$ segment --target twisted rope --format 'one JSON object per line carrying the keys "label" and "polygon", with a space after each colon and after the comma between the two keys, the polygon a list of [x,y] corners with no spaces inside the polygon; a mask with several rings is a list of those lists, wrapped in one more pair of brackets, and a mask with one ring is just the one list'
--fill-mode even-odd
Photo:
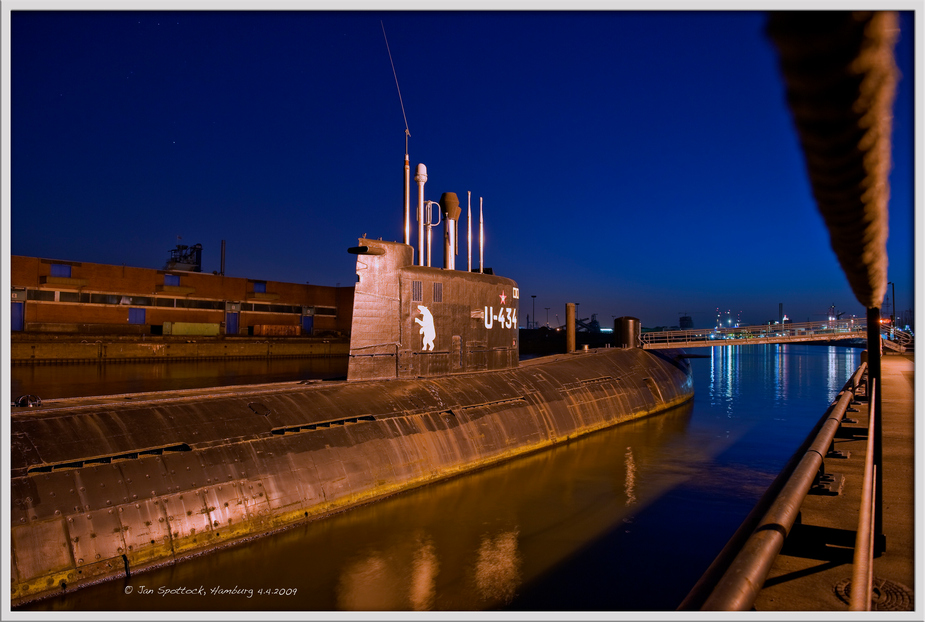
{"label": "twisted rope", "polygon": [[898,31],[897,15],[891,12],[799,12],[771,13],[767,32],[778,48],[780,63],[787,89],[787,100],[793,115],[805,158],[814,197],[829,231],[831,245],[857,300],[867,308],[880,308],[887,286],[887,254],[890,148],[892,109],[898,73],[892,53]]}

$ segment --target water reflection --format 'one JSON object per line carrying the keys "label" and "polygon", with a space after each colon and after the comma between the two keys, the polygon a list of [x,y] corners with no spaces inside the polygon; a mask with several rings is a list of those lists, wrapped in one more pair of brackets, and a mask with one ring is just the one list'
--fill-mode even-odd
{"label": "water reflection", "polygon": [[782,406],[792,401],[819,394],[821,388],[832,400],[859,364],[860,350],[856,348],[822,345],[794,344],[761,344],[763,345],[712,347],[709,365],[709,381],[706,387],[696,386],[700,395],[706,389],[711,406],[721,407],[728,417],[735,417],[735,409],[743,407],[741,396],[755,387],[770,388],[775,406]]}
{"label": "water reflection", "polygon": [[636,469],[631,446],[627,448],[625,456],[625,467],[626,471],[625,480],[625,487],[626,505],[629,506],[636,502],[635,491],[635,483]]}
{"label": "water reflection", "polygon": [[711,405],[724,405],[727,418],[733,416],[731,405],[733,400],[737,397],[739,382],[739,361],[741,349],[749,346],[715,346],[711,348],[710,371],[710,382],[708,388]]}
{"label": "water reflection", "polygon": [[357,559],[347,564],[340,573],[336,590],[337,609],[352,611],[384,611],[407,610],[423,611],[433,609],[436,595],[436,581],[440,566],[435,545],[432,538],[419,529],[393,543],[384,550],[371,550],[359,555]]}
{"label": "water reflection", "polygon": [[434,605],[436,593],[436,577],[439,570],[439,563],[434,544],[430,539],[419,538],[419,546],[412,561],[412,575],[410,589],[410,605],[412,610],[421,611],[431,610]]}
{"label": "water reflection", "polygon": [[787,399],[787,389],[785,360],[783,356],[786,352],[786,346],[776,345],[774,348],[775,374],[775,401],[779,404],[783,402]]}
{"label": "water reflection", "polygon": [[338,591],[338,608],[342,610],[400,610],[403,604],[397,579],[381,555],[375,553],[349,567],[342,573]]}
{"label": "water reflection", "polygon": [[522,559],[518,549],[518,532],[514,530],[493,536],[484,536],[478,551],[478,558],[475,568],[475,582],[478,593],[482,601],[489,605],[506,604],[510,603],[521,580],[521,571]]}

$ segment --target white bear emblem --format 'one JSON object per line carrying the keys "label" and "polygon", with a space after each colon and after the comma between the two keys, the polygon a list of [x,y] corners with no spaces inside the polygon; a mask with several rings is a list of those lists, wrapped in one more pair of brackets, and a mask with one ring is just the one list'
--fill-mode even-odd
{"label": "white bear emblem", "polygon": [[423,345],[422,350],[428,350],[432,351],[434,348],[434,339],[436,335],[433,316],[427,307],[418,304],[418,309],[424,318],[415,318],[415,322],[421,325],[420,333],[423,335]]}

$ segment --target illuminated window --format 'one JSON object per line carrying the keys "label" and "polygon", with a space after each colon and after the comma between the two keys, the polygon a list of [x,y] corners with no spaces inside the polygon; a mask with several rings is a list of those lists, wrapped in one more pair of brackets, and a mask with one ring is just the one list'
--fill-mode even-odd
{"label": "illuminated window", "polygon": [[422,281],[412,281],[412,302],[418,302],[423,301],[423,285]]}

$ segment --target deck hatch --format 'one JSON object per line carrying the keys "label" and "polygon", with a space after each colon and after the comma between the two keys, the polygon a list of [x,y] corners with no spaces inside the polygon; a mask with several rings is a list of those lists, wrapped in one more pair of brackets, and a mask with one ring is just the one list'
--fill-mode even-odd
{"label": "deck hatch", "polygon": [[487,402],[456,407],[453,410],[463,411],[478,408],[490,408],[496,406],[518,403],[526,403],[526,399],[523,397],[518,397],[512,398],[498,400]]}
{"label": "deck hatch", "polygon": [[582,385],[597,384],[614,381],[616,379],[612,376],[604,376],[583,380],[581,382]]}
{"label": "deck hatch", "polygon": [[270,408],[264,404],[257,402],[248,403],[248,407],[256,414],[264,416],[268,416],[271,412]]}
{"label": "deck hatch", "polygon": [[30,467],[27,472],[28,474],[70,470],[91,466],[138,459],[145,456],[156,455],[161,455],[168,453],[192,451],[192,448],[187,444],[184,443],[170,446],[153,448],[80,460]]}
{"label": "deck hatch", "polygon": [[303,424],[272,429],[271,433],[275,435],[283,435],[315,430],[320,428],[324,429],[339,425],[340,426],[362,422],[371,422],[377,419],[371,415],[362,415],[364,416],[353,417],[307,424]]}

